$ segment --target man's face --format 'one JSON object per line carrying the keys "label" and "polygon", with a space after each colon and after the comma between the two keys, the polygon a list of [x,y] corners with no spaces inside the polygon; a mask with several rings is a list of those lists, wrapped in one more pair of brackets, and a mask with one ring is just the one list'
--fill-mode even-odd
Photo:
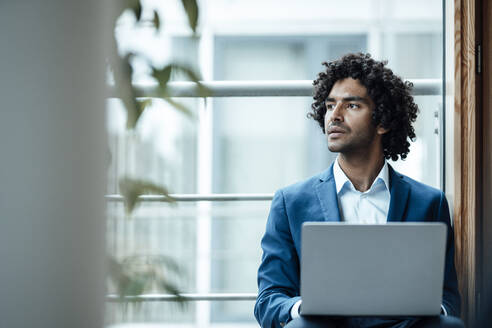
{"label": "man's face", "polygon": [[367,152],[370,148],[374,147],[374,139],[384,132],[372,124],[372,113],[375,106],[372,100],[367,93],[367,89],[357,80],[350,78],[346,78],[336,82],[333,86],[330,93],[325,101],[326,111],[324,123],[328,141],[328,147],[330,151],[343,153],[347,154],[352,153],[357,153],[358,151]]}

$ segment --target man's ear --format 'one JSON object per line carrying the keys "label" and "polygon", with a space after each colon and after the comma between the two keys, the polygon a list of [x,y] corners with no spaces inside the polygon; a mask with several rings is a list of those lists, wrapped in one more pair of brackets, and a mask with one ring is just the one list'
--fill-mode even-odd
{"label": "man's ear", "polygon": [[390,130],[386,128],[384,128],[380,123],[377,127],[377,133],[380,135],[382,135],[388,132]]}

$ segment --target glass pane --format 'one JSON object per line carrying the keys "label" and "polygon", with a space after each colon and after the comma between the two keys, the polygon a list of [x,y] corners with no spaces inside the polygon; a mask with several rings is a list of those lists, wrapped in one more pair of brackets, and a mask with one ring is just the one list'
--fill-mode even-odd
{"label": "glass pane", "polygon": [[[196,122],[159,99],[153,99],[153,104],[144,113],[134,131],[125,131],[126,113],[119,100],[110,99],[107,106],[108,116],[109,147],[108,152],[108,194],[120,194],[119,180],[127,176],[167,187],[173,193],[196,193]],[[197,255],[196,234],[197,221],[200,217],[195,203],[181,203],[177,205],[143,202],[135,209],[131,216],[126,215],[122,202],[109,202],[107,209],[107,244],[108,254],[121,263],[135,258],[144,259],[159,257],[176,264],[179,268],[179,272],[172,270],[170,265],[153,264],[153,270],[162,275],[182,292],[196,292]],[[109,303],[106,310],[106,321],[109,326],[132,322],[145,322],[194,323],[196,310],[195,304],[189,303],[184,306],[173,302],[142,303],[126,304]],[[196,113],[197,102],[201,100],[187,99],[179,101],[185,104]],[[113,294],[118,292],[116,284],[112,280],[108,285],[108,293]],[[161,287],[153,284],[151,291],[155,293],[168,293]]]}
{"label": "glass pane", "polygon": [[[257,293],[256,276],[256,268],[260,265],[261,253],[260,243],[269,209],[269,202],[242,202],[240,203],[215,203],[212,210],[212,233],[214,237],[212,240],[211,261],[212,274],[211,291],[219,293]],[[212,302],[212,321],[223,322],[238,321],[255,323],[251,313],[254,302],[248,301],[235,302],[230,301],[226,302]]]}
{"label": "glass pane", "polygon": [[396,170],[405,174],[414,179],[436,188],[440,188],[441,179],[440,170],[440,152],[439,117],[441,112],[442,100],[441,96],[437,95],[435,96],[423,96],[415,97],[416,103],[418,104],[420,112],[414,125],[416,134],[416,138],[415,142],[411,142],[410,152],[405,160],[400,160],[396,162],[390,161],[390,163]]}
{"label": "glass pane", "polygon": [[[138,207],[130,219],[125,215],[122,203],[111,203],[108,207],[108,215],[107,236],[109,254],[119,260],[123,260],[133,257],[164,257],[167,261],[171,261],[179,266],[179,272],[171,270],[169,266],[153,265],[157,270],[165,276],[167,281],[173,284],[182,292],[192,292],[196,290],[196,259],[197,255],[196,234],[196,222],[199,218],[196,206],[183,204],[176,206],[154,203],[145,203]],[[129,322],[193,322],[195,312],[193,303],[189,303],[184,306],[173,302],[151,302],[151,303],[119,304],[112,304],[108,306],[106,320],[108,324],[113,324]],[[153,286],[152,293],[168,293],[158,286]],[[117,292],[115,285],[110,283],[108,293],[113,294]]]}
{"label": "glass pane", "polygon": [[[441,180],[440,138],[440,116],[442,112],[442,94],[430,96],[419,96],[414,98],[420,110],[417,121],[414,125],[417,137],[415,142],[411,143],[411,150],[406,160],[393,163],[396,169],[417,180],[440,189]],[[414,33],[397,34],[387,42],[395,42],[394,56],[390,57],[389,64],[393,70],[406,79],[435,79],[440,82],[442,75],[442,34],[438,32]]]}
{"label": "glass pane", "polygon": [[262,98],[241,98],[219,99],[214,100],[215,126],[214,131],[214,193],[272,193],[281,186],[294,183],[324,169],[328,161],[325,157],[332,156],[328,153],[324,136],[315,122],[306,118],[311,102],[310,98],[300,97],[266,97]]}

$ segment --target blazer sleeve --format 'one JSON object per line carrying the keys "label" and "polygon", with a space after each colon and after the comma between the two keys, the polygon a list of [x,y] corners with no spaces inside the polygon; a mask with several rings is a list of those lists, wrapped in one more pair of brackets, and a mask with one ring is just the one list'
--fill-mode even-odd
{"label": "blazer sleeve", "polygon": [[443,294],[443,299],[442,303],[449,315],[460,317],[460,297],[458,287],[457,276],[454,261],[455,246],[454,237],[454,231],[450,221],[450,217],[448,204],[444,194],[441,192],[437,214],[437,219],[445,223],[448,227],[446,252],[445,259],[445,270]]}
{"label": "blazer sleeve", "polygon": [[254,311],[255,316],[261,327],[281,327],[290,320],[290,308],[300,299],[299,292],[299,260],[292,237],[285,205],[285,199],[281,190],[276,192],[272,202],[265,233],[262,239],[261,244],[263,252],[262,260],[258,272],[258,284],[259,292]]}

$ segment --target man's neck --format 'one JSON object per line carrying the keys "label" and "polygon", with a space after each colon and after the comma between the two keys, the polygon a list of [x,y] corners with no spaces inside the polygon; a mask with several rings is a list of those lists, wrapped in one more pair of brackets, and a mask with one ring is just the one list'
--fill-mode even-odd
{"label": "man's neck", "polygon": [[385,163],[382,152],[375,152],[368,154],[346,154],[340,153],[337,159],[340,167],[352,183],[356,190],[363,192],[367,191],[372,185]]}

